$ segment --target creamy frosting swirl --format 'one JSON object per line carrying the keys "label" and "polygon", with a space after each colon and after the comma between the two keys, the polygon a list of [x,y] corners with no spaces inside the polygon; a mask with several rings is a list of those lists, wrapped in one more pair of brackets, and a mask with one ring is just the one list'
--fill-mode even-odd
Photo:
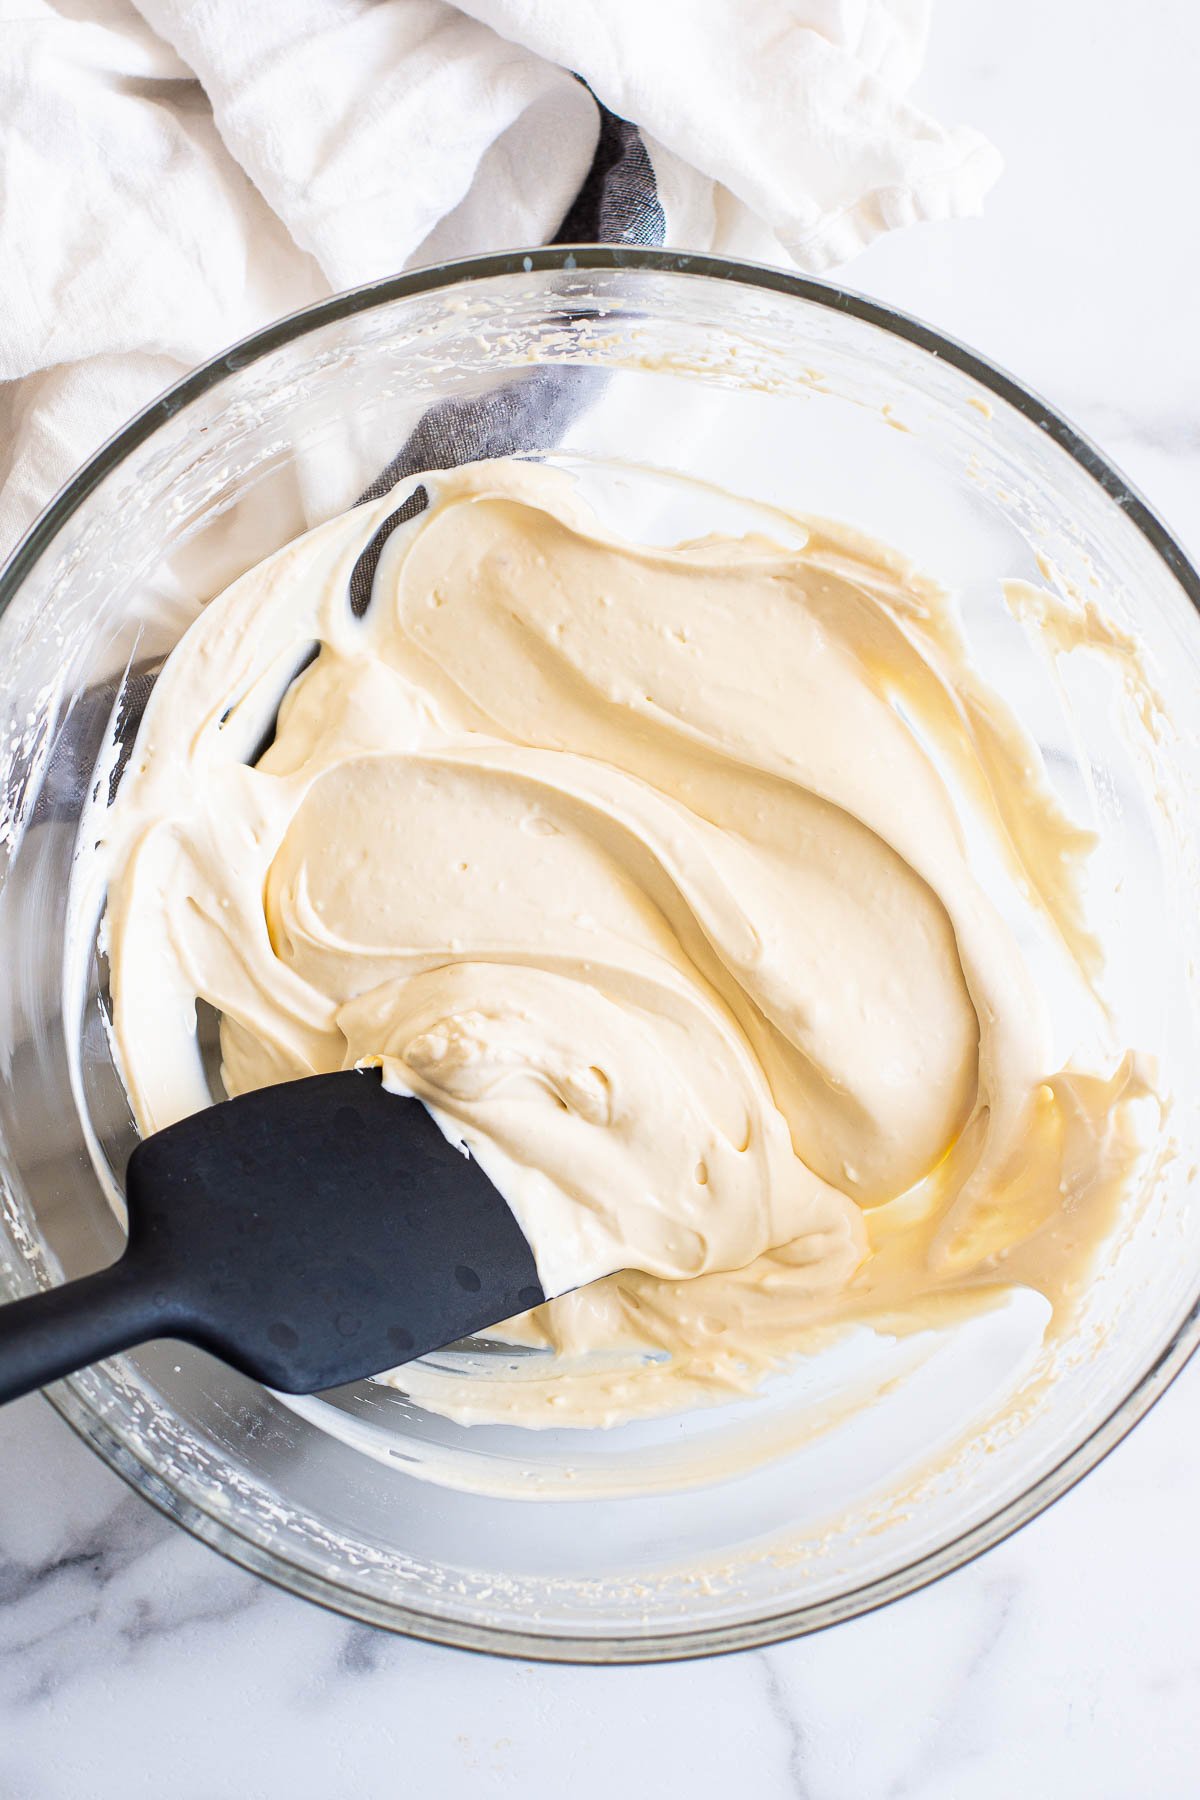
{"label": "creamy frosting swirl", "polygon": [[[560,1352],[535,1378],[444,1395],[417,1370],[400,1379],[461,1416],[595,1422],[746,1384],[815,1320],[957,1284],[992,1282],[1019,1245],[1075,1246],[1088,1232],[1062,1230],[1067,1182],[1075,1215],[1121,1188],[1137,1160],[1130,1106],[1148,1087],[1133,1057],[1105,1077],[1053,1067],[1049,1021],[1013,928],[974,871],[963,807],[1025,904],[1052,924],[1077,970],[1097,968],[1076,879],[1089,842],[1052,800],[1034,745],[967,666],[946,597],[894,555],[839,527],[806,523],[797,548],[753,536],[650,549],[604,533],[558,469],[506,460],[421,478],[431,503],[388,536],[365,617],[348,606],[349,572],[401,493],[313,530],[245,576],[200,614],[158,681],[110,822],[108,925],[117,1048],[140,1128],[154,1131],[210,1101],[194,1038],[197,997],[219,1010],[225,1086],[233,1093],[315,1072],[379,1062],[389,1086],[419,1095],[500,1186],[530,1236],[547,1289],[609,1276],[511,1325],[509,1337]],[[583,1365],[598,1352],[617,1353],[619,1369],[598,1385]]]}

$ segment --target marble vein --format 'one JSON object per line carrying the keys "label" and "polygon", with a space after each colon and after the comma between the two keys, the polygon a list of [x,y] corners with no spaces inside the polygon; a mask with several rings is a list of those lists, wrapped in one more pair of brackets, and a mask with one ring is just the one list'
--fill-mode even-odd
{"label": "marble vein", "polygon": [[758,1654],[757,1661],[762,1673],[765,1698],[771,1715],[783,1737],[786,1749],[786,1766],[790,1793],[798,1800],[816,1800],[807,1779],[806,1736],[799,1709],[800,1696],[790,1693],[775,1665],[771,1652],[765,1651]]}

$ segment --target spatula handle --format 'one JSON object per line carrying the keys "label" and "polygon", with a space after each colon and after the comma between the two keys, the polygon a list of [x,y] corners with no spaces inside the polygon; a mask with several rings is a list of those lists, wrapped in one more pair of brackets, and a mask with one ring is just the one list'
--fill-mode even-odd
{"label": "spatula handle", "polygon": [[90,1364],[156,1336],[172,1336],[172,1296],[157,1283],[153,1273],[142,1270],[127,1256],[105,1270],[0,1307],[0,1405]]}

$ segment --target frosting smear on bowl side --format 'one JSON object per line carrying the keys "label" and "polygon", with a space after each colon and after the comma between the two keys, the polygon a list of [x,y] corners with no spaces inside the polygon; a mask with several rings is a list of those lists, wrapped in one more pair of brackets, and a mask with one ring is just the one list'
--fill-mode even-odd
{"label": "frosting smear on bowl side", "polygon": [[621,1269],[507,1326],[504,1339],[557,1353],[521,1359],[519,1376],[475,1381],[405,1368],[396,1383],[452,1416],[559,1425],[604,1423],[746,1388],[823,1323],[969,1300],[1027,1281],[1064,1306],[1140,1166],[1148,1072],[1129,1051],[1101,1071],[1054,1067],[1049,1018],[1015,930],[975,871],[965,821],[1084,983],[1103,963],[1080,904],[1080,875],[1091,843],[1050,794],[1035,745],[968,665],[947,599],[896,555],[842,528],[805,521],[800,549],[751,535],[649,549],[605,533],[559,469],[505,459],[420,478],[430,504],[387,537],[365,616],[349,606],[351,570],[406,488],[315,529],[249,572],[200,614],[158,679],[106,829],[108,942],[117,1052],[140,1129],[153,1132],[211,1102],[195,1036],[197,998],[220,1013],[224,1085],[230,1093],[357,1064],[381,1064],[386,1085],[419,1096],[481,1163],[518,1213],[548,1288]]}

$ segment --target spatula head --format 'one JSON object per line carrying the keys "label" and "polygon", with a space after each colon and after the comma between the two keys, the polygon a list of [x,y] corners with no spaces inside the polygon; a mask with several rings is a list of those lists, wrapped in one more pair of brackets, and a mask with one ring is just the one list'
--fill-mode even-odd
{"label": "spatula head", "polygon": [[378,1373],[507,1319],[545,1299],[532,1251],[506,1202],[478,1165],[447,1140],[421,1102],[386,1092],[376,1071],[349,1071],[278,1085],[212,1107],[141,1142],[128,1166],[129,1260],[161,1282],[164,1307],[162,1334],[188,1338],[272,1387],[288,1392],[313,1392]]}

